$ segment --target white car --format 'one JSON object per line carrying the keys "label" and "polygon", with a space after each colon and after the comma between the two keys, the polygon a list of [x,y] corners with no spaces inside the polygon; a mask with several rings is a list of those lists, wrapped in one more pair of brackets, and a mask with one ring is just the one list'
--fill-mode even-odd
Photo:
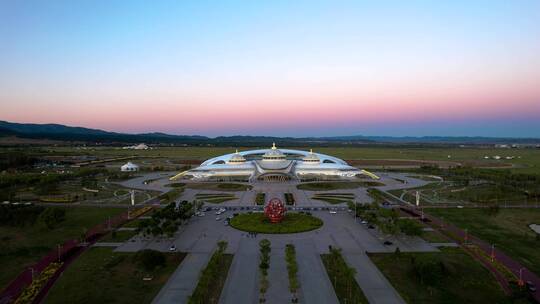
{"label": "white car", "polygon": [[216,221],[220,221],[222,219],[219,217],[220,216],[216,217]]}
{"label": "white car", "polygon": [[368,222],[364,220],[360,222],[363,224],[366,225],[368,224]]}
{"label": "white car", "polygon": [[175,245],[171,245],[169,248],[169,251],[173,252],[177,250],[176,249]]}
{"label": "white car", "polygon": [[337,212],[333,210],[329,211],[330,214],[336,214]]}

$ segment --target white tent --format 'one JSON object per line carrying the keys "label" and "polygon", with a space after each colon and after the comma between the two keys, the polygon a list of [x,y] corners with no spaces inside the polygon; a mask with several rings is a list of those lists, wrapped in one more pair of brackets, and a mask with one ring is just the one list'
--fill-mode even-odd
{"label": "white tent", "polygon": [[130,162],[129,162],[121,166],[121,171],[124,172],[130,172],[137,171],[139,170],[139,166]]}

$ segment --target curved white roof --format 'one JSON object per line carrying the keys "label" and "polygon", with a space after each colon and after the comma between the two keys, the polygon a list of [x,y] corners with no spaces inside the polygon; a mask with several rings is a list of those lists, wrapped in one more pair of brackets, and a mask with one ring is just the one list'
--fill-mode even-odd
{"label": "curved white roof", "polygon": [[[312,154],[319,158],[321,163],[331,163],[340,164],[348,166],[346,162],[341,159],[331,156],[324,154],[312,152],[314,153]],[[228,162],[236,153],[231,153],[209,159],[205,161],[201,164],[201,167],[209,165],[216,163],[224,162]],[[272,149],[260,149],[256,150],[251,150],[239,152],[238,153],[247,159],[251,156],[258,156],[266,154],[268,151],[272,151]],[[286,149],[279,149],[283,154],[287,155],[303,157],[307,157],[311,154],[309,151]]]}
{"label": "curved white roof", "polygon": [[205,179],[213,177],[247,175],[251,178],[268,174],[286,174],[299,177],[312,175],[331,176],[335,176],[347,178],[353,178],[360,174],[367,174],[365,171],[351,166],[341,159],[329,155],[308,151],[288,149],[277,149],[274,144],[271,149],[261,149],[232,153],[212,158],[205,161],[197,168],[182,173],[177,176],[182,176],[186,174],[192,175],[195,179]]}

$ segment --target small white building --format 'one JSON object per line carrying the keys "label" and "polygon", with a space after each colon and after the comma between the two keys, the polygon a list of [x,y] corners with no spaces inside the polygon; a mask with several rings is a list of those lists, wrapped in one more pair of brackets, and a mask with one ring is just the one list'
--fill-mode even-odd
{"label": "small white building", "polygon": [[125,163],[127,164],[122,165],[120,169],[121,169],[122,172],[132,172],[139,171],[139,166],[130,162]]}
{"label": "small white building", "polygon": [[137,145],[123,147],[122,149],[126,149],[139,150],[148,150],[149,148],[146,144],[142,143],[141,143]]}

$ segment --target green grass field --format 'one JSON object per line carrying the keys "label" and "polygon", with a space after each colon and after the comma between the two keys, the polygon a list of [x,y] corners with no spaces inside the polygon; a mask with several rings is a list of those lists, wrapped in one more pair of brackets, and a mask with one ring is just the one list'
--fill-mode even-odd
{"label": "green grass field", "polygon": [[210,203],[217,204],[236,199],[236,198],[237,197],[232,194],[228,193],[210,193],[206,194],[202,193],[198,193],[195,198],[204,202]]}
{"label": "green grass field", "polygon": [[[150,303],[186,255],[182,253],[166,253],[166,266],[150,272],[142,270],[134,258],[135,253],[115,253],[112,248],[91,248],[72,264],[62,275],[50,291],[45,303]],[[152,277],[150,281],[143,280],[144,277]]]}
{"label": "green grass field", "polygon": [[101,239],[100,238],[99,242],[124,242],[136,235],[136,232],[132,230],[120,230],[122,231],[117,231],[113,234],[112,232],[106,235]]}
{"label": "green grass field", "polygon": [[[484,160],[484,156],[516,156],[511,160],[505,160],[495,161],[495,163],[509,163],[517,166],[512,171],[527,173],[540,173],[540,149],[512,149],[490,148],[428,147],[409,147],[398,146],[394,147],[315,147],[314,152],[327,154],[348,160],[357,159],[367,159],[428,160],[483,163],[492,163],[494,160]],[[93,148],[82,151],[67,147],[47,147],[51,154],[89,154],[99,156],[128,156],[151,157],[167,157],[173,159],[197,159],[202,160],[233,152],[237,147],[163,147],[151,150],[124,150],[115,148],[103,147]],[[242,151],[265,147],[238,147]],[[309,147],[279,147],[304,150],[309,150]]]}
{"label": "green grass field", "polygon": [[287,213],[282,222],[278,223],[271,223],[263,213],[246,213],[235,216],[230,222],[231,226],[239,230],[251,232],[274,234],[295,233],[308,231],[316,229],[323,225],[323,221],[316,217],[309,215],[298,213]]}
{"label": "green grass field", "polygon": [[[455,248],[445,248],[439,253],[401,253],[397,255],[393,253],[369,254],[372,260],[396,289],[407,303],[511,303],[510,299],[505,296],[502,290],[488,271],[468,255],[459,249]],[[426,264],[434,266],[433,272],[425,266]],[[424,266],[424,273],[420,269]]]}
{"label": "green grass field", "polygon": [[320,193],[313,196],[312,199],[323,201],[327,202],[331,204],[335,204],[346,203],[350,202],[354,199],[355,195],[352,193]]}
{"label": "green grass field", "polygon": [[443,217],[445,221],[448,221],[463,229],[468,229],[469,233],[493,244],[510,256],[516,259],[525,266],[537,274],[540,274],[540,251],[534,248],[540,248],[540,240],[536,239],[535,233],[527,226],[533,223],[540,224],[540,209],[501,209],[497,215],[490,215],[483,209],[426,209],[429,213],[439,217]]}
{"label": "green grass field", "polygon": [[70,239],[77,238],[87,229],[93,228],[92,227],[107,220],[109,216],[113,217],[126,210],[121,208],[70,207],[72,208],[66,208],[66,214],[65,221],[61,222],[57,228],[49,230],[37,224],[33,226],[17,227],[12,227],[0,226],[0,258],[0,289],[6,285],[22,271],[36,262],[52,249]]}

